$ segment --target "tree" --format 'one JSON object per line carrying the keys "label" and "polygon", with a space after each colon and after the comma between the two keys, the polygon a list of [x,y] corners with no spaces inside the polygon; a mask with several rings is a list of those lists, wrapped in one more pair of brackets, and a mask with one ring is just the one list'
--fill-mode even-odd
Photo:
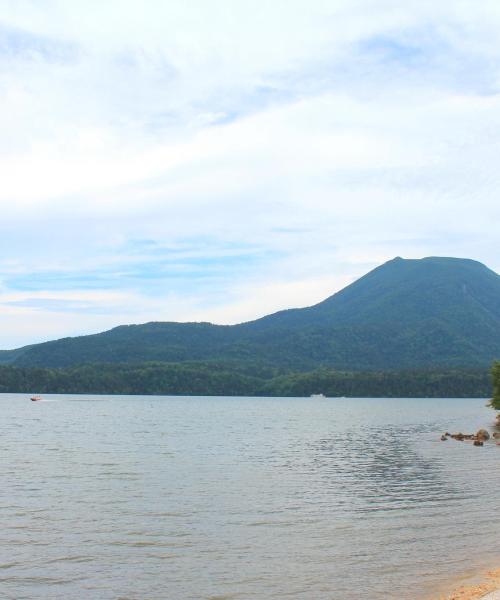
{"label": "tree", "polygon": [[495,409],[500,410],[500,361],[496,361],[493,365],[491,370],[492,374],[493,384],[493,394],[492,405]]}

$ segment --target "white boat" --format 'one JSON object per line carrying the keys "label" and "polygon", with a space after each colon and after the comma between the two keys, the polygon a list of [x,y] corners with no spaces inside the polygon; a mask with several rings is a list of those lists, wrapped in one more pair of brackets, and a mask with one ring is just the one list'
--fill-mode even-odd
{"label": "white boat", "polygon": [[312,394],[311,393],[310,398],[326,398],[326,396],[322,393],[318,393],[320,394]]}

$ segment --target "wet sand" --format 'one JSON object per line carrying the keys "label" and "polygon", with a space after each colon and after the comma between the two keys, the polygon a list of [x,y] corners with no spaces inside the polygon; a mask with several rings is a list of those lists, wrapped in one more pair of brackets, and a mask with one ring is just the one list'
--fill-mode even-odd
{"label": "wet sand", "polygon": [[486,600],[500,600],[500,569],[488,571],[481,575],[475,583],[461,585],[448,594],[440,595],[433,598],[430,600],[475,600],[479,599]]}

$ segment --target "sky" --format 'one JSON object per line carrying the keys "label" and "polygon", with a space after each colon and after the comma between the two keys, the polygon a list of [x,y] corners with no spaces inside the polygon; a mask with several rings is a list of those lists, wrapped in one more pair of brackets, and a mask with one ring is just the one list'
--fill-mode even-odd
{"label": "sky", "polygon": [[0,348],[6,349],[55,338],[103,331],[120,324],[168,320],[237,323],[282,309],[315,304],[394,256],[414,258],[434,255],[474,258],[500,273],[500,167],[500,3],[496,0],[439,0],[272,0],[0,0]]}

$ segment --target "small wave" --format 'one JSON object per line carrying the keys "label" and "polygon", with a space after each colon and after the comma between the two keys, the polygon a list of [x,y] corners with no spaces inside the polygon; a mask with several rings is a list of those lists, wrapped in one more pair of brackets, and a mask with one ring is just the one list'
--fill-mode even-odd
{"label": "small wave", "polygon": [[51,564],[65,562],[71,562],[80,563],[91,562],[96,559],[93,557],[82,555],[77,555],[75,556],[63,556],[50,559],[44,561],[44,564]]}
{"label": "small wave", "polygon": [[19,566],[23,565],[22,564],[21,562],[10,562],[12,563],[7,563],[1,564],[0,562],[0,569],[7,569]]}

